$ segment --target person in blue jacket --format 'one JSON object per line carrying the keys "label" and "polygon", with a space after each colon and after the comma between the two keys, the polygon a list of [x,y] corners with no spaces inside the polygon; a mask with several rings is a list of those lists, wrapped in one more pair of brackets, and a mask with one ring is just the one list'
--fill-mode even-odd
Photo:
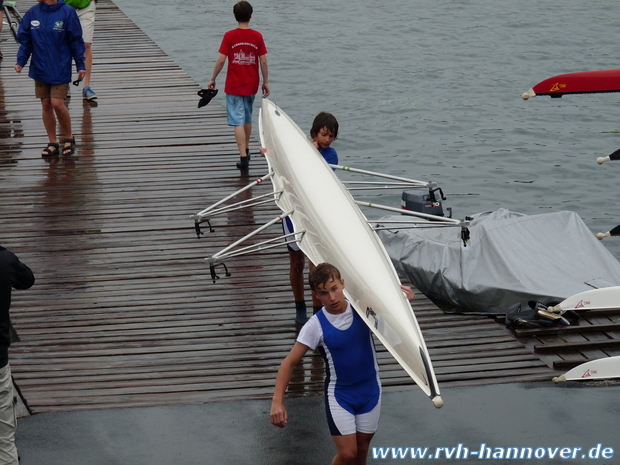
{"label": "person in blue jacket", "polygon": [[19,27],[17,38],[21,45],[18,52],[15,70],[19,74],[30,58],[29,77],[35,80],[35,96],[41,100],[43,122],[50,142],[42,152],[43,156],[59,155],[60,149],[56,133],[57,121],[65,135],[62,150],[62,155],[72,155],[75,151],[75,139],[72,132],[69,110],[64,104],[72,74],[71,66],[74,59],[80,80],[84,80],[86,72],[84,53],[85,49],[80,22],[75,10],[60,0],[37,0],[38,2],[23,17]]}

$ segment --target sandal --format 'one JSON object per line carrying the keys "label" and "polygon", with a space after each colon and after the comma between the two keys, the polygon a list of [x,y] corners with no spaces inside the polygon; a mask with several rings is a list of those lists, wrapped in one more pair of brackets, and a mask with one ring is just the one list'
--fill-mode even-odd
{"label": "sandal", "polygon": [[41,155],[47,157],[54,156],[59,154],[59,144],[57,143],[53,143],[49,142],[46,147],[42,152]]}
{"label": "sandal", "polygon": [[198,108],[200,108],[206,105],[217,95],[218,91],[217,89],[201,89],[201,90],[196,93],[201,97],[201,98],[198,104]]}
{"label": "sandal", "polygon": [[75,138],[71,138],[73,139],[65,139],[63,143],[63,145],[62,154],[66,156],[71,155],[75,153],[75,146],[76,148]]}

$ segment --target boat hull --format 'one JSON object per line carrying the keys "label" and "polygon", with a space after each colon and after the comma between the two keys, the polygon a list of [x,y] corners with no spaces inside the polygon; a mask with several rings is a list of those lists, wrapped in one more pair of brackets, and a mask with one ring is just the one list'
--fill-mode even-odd
{"label": "boat hull", "polygon": [[559,75],[547,79],[537,84],[522,96],[526,101],[530,96],[541,95],[548,95],[552,97],[560,97],[567,94],[599,93],[614,92],[620,92],[620,69],[613,69],[609,70],[605,70],[571,73]]}
{"label": "boat hull", "polygon": [[263,99],[259,120],[261,143],[267,150],[265,155],[273,175],[272,180],[276,196],[276,204],[285,212],[293,210],[290,216],[299,240],[299,247],[314,264],[329,262],[339,269],[345,282],[345,295],[368,326],[416,383],[433,401],[436,406],[442,406],[436,379],[422,334],[412,309],[400,288],[399,278],[383,245],[346,189],[303,132],[287,115],[268,99]]}
{"label": "boat hull", "polygon": [[620,308],[620,286],[611,286],[597,289],[593,289],[573,295],[561,302],[555,307],[557,311],[578,310],[611,309]]}
{"label": "boat hull", "polygon": [[583,381],[599,379],[611,379],[620,377],[620,356],[614,356],[612,357],[599,359],[590,361],[582,364],[570,370],[565,374],[557,378],[552,379],[556,382],[575,380],[583,380]]}

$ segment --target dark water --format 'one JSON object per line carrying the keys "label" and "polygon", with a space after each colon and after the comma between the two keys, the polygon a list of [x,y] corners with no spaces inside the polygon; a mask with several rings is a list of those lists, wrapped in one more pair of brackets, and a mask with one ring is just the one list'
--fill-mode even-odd
{"label": "dark water", "polygon": [[[308,128],[315,114],[322,110],[333,112],[341,123],[341,135],[334,145],[343,164],[440,183],[457,217],[501,207],[528,214],[576,210],[593,232],[606,231],[620,222],[617,200],[619,162],[597,165],[596,158],[607,155],[620,147],[620,94],[577,95],[556,99],[537,97],[524,102],[520,95],[541,80],[561,73],[618,68],[620,1],[590,1],[586,2],[515,0],[508,2],[437,0],[398,0],[318,1],[267,0],[254,3],[252,26],[264,34],[268,46],[272,97],[302,128]],[[203,87],[210,78],[222,33],[237,26],[232,15],[233,2],[187,0],[181,3],[159,2],[156,8],[145,0],[117,0],[118,5]],[[616,257],[620,257],[620,241],[612,238],[604,242]],[[381,203],[398,204],[399,194],[383,195]]]}

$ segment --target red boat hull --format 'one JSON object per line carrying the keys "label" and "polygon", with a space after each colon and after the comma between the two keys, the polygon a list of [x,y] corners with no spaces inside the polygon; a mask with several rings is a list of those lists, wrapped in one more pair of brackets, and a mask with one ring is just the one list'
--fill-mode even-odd
{"label": "red boat hull", "polygon": [[620,69],[605,70],[573,73],[558,75],[547,79],[537,84],[531,90],[522,95],[524,99],[537,95],[548,95],[552,97],[560,97],[567,94],[599,93],[612,92],[620,92]]}

